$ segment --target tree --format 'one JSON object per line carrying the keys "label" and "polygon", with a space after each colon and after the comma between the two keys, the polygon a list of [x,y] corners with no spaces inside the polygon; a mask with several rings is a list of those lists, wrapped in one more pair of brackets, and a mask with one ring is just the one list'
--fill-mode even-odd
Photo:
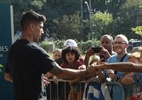
{"label": "tree", "polygon": [[19,23],[21,22],[19,22],[23,12],[27,10],[32,9],[36,11],[41,12],[40,9],[41,11],[43,4],[47,1],[45,0],[31,0],[33,1],[27,0],[11,0],[11,4],[13,5],[14,15],[14,26],[15,34],[17,30],[21,30],[20,27]]}
{"label": "tree", "polygon": [[142,26],[138,26],[134,28],[132,28],[132,31],[136,32],[134,33],[140,35],[141,37],[142,33]]}
{"label": "tree", "polygon": [[121,5],[127,1],[128,0],[91,0],[92,2],[92,10],[96,9],[95,10],[97,11],[104,12],[106,11],[112,14],[114,18],[118,16],[118,12],[119,12],[121,6],[123,6]]}
{"label": "tree", "polygon": [[72,15],[65,15],[64,14],[63,19],[56,19],[53,21],[56,25],[55,29],[55,33],[53,33],[57,35],[53,38],[63,39],[67,39],[70,38],[79,40],[83,39],[81,38],[82,36],[80,29],[81,30],[80,16],[78,12]]}
{"label": "tree", "polygon": [[[49,30],[44,33],[48,33],[48,37],[52,37],[61,39],[62,35],[64,39],[71,37],[69,38],[75,38],[79,40],[84,39],[82,40],[87,40],[88,38],[88,34],[90,31],[88,19],[89,19],[88,9],[84,3],[82,5],[82,10],[81,7],[81,1],[79,0],[78,1],[74,0],[10,0],[12,5],[13,5],[14,11],[14,26],[15,34],[17,30],[20,30],[20,26],[19,23],[22,13],[27,10],[32,9],[36,11],[45,15],[47,19],[47,20],[44,26],[45,30]],[[109,13],[112,17],[112,22],[108,22],[107,18],[106,20],[103,14],[101,16],[102,20],[103,18],[105,20],[97,21],[93,20],[95,24],[92,24],[92,28],[95,33],[94,37],[99,37],[103,34],[107,32],[114,36],[115,34],[122,33],[126,35],[129,38],[133,37],[134,38],[138,36],[132,32],[131,28],[134,27],[141,25],[142,23],[142,12],[141,7],[142,9],[142,0],[91,0],[91,6],[92,18],[93,18],[96,11],[105,12]],[[79,13],[77,18],[78,22],[74,20],[75,24],[72,23],[64,19],[70,19],[69,16],[74,16],[75,12]],[[80,25],[80,19],[84,19],[84,23]],[[83,12],[83,17],[80,17],[80,13],[81,9]],[[63,33],[61,30],[63,30],[66,29]],[[86,0],[82,0],[83,3]],[[59,24],[63,24],[60,27]],[[82,30],[81,31],[81,27],[83,26]],[[71,28],[73,29],[71,31],[70,27]],[[75,28],[72,27],[75,26]],[[4,1],[6,0],[1,0]],[[65,24],[66,21],[66,26]],[[80,33],[85,33],[83,34]]]}
{"label": "tree", "polygon": [[110,14],[106,12],[103,13],[99,11],[97,12],[96,13],[92,15],[92,30],[95,34],[94,33],[93,37],[100,38],[103,34],[110,33],[111,33],[111,31],[109,27],[109,24],[110,26],[112,22],[113,24],[113,19],[112,14]]}
{"label": "tree", "polygon": [[[46,15],[47,21],[47,23],[45,23],[45,27],[48,28],[49,32],[49,37],[60,38],[61,38],[56,28],[58,26],[56,25],[58,22],[59,20],[59,22],[64,19],[65,19],[65,16],[70,16],[71,14],[71,16],[77,12],[79,13],[80,11],[80,0],[48,0],[44,5],[42,9],[45,12],[42,12]],[[64,30],[64,27],[60,27],[60,30]],[[66,38],[67,31],[66,33],[65,31],[66,34],[64,34],[63,36],[65,35],[64,39],[65,38]],[[66,26],[68,25],[66,22]],[[57,22],[56,24],[55,22],[56,22]]]}
{"label": "tree", "polygon": [[131,29],[133,27],[135,27],[142,24],[142,18],[139,16],[142,16],[142,12],[140,8],[142,4],[142,0],[128,0],[122,5],[120,15],[121,22],[120,26],[121,26],[120,30],[121,32],[125,32],[126,36],[129,38],[138,38],[138,35],[134,34]]}

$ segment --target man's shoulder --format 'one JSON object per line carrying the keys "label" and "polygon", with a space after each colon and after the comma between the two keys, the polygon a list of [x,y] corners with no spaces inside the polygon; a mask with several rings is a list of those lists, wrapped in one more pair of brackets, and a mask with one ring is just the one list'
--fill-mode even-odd
{"label": "man's shoulder", "polygon": [[113,54],[115,55],[112,55],[108,58],[111,59],[118,57],[117,56],[117,54]]}
{"label": "man's shoulder", "polygon": [[111,55],[107,60],[108,63],[113,62],[114,62],[117,57],[117,54],[113,55]]}
{"label": "man's shoulder", "polygon": [[118,54],[114,51],[112,51],[112,55],[115,55]]}

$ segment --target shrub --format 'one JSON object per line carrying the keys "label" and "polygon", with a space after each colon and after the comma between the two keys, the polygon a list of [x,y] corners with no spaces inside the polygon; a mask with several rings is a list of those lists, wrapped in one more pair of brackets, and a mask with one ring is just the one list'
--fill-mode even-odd
{"label": "shrub", "polygon": [[[81,51],[83,53],[85,53],[86,50],[93,46],[97,46],[100,45],[100,41],[99,41],[95,39],[91,40],[90,40],[83,42],[84,41],[78,42],[77,41],[78,47]],[[63,44],[65,40],[56,40],[55,42],[54,40],[55,48],[62,48]]]}
{"label": "shrub", "polygon": [[43,41],[39,44],[44,50],[48,51],[48,41]]}
{"label": "shrub", "polygon": [[3,67],[1,63],[0,65],[0,72],[2,72],[1,68]]}
{"label": "shrub", "polygon": [[[85,54],[85,51],[91,47],[93,46],[96,47],[94,46],[99,46],[100,45],[100,41],[95,39],[91,39],[93,40],[84,41],[86,42],[80,41],[82,42],[78,42],[77,41],[78,47],[82,53],[83,54]],[[65,40],[56,40],[52,42],[53,43],[55,47],[53,48],[61,48],[61,50]],[[46,41],[42,41],[40,44],[40,46],[48,52],[50,48],[49,48],[48,44],[49,46],[50,42]]]}

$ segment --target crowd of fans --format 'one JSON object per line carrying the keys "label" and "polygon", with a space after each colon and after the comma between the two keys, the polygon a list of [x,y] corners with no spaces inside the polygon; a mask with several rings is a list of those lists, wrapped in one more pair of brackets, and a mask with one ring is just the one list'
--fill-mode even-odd
{"label": "crowd of fans", "polygon": [[[68,97],[68,100],[107,100],[105,99],[114,100],[120,100],[125,94],[125,100],[132,100],[135,98],[137,98],[136,100],[138,100],[138,97],[139,96],[133,94],[133,89],[131,89],[130,90],[131,85],[135,85],[138,87],[133,88],[138,90],[134,93],[139,92],[140,92],[141,88],[134,82],[133,77],[134,76],[132,72],[126,72],[116,71],[109,69],[105,69],[102,71],[103,70],[98,70],[94,77],[87,77],[83,78],[79,77],[78,78],[73,80],[69,80],[69,84],[67,88],[69,88],[68,92],[66,92]],[[127,49],[129,45],[127,37],[122,34],[117,35],[114,39],[114,41],[112,36],[106,34],[101,37],[100,42],[100,46],[87,48],[88,49],[85,56],[81,56],[81,53],[75,41],[71,39],[66,40],[63,47],[61,52],[60,53],[61,57],[55,60],[58,64],[60,64],[62,68],[68,68],[81,70],[82,69],[87,68],[88,65],[95,64],[100,64],[105,62],[109,63],[126,62],[140,63],[140,52],[132,53],[127,53]],[[115,85],[111,85],[103,84],[109,81],[114,82],[118,82],[124,88],[120,88],[120,86]],[[103,96],[102,90],[101,87],[105,86],[109,87],[104,91],[107,92],[107,96]],[[80,85],[78,82],[82,81],[83,80],[85,81],[83,85]],[[97,89],[97,91],[95,91],[89,92],[93,89],[91,88]],[[55,51],[54,50],[53,55],[54,56],[55,55]],[[137,74],[135,73],[137,79],[138,72]],[[122,94],[122,91],[124,91],[124,94]],[[78,87],[81,86],[83,87]],[[99,90],[99,95],[98,93]],[[94,96],[97,95],[99,96]]]}

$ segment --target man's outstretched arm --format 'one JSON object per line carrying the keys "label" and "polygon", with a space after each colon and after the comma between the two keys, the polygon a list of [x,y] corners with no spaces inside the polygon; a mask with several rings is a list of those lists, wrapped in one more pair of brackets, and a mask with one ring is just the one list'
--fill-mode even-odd
{"label": "man's outstretched arm", "polygon": [[119,62],[117,63],[106,63],[98,65],[94,65],[95,67],[94,68],[103,70],[106,69],[111,69],[116,71],[127,72],[142,72],[142,64],[137,64],[130,62]]}
{"label": "man's outstretched arm", "polygon": [[61,79],[74,79],[78,77],[89,77],[94,76],[97,71],[94,67],[95,66],[91,66],[87,67],[87,69],[82,70],[78,70],[66,68],[61,68],[61,67],[57,65],[57,66],[52,68],[50,71],[50,72],[56,76]]}

